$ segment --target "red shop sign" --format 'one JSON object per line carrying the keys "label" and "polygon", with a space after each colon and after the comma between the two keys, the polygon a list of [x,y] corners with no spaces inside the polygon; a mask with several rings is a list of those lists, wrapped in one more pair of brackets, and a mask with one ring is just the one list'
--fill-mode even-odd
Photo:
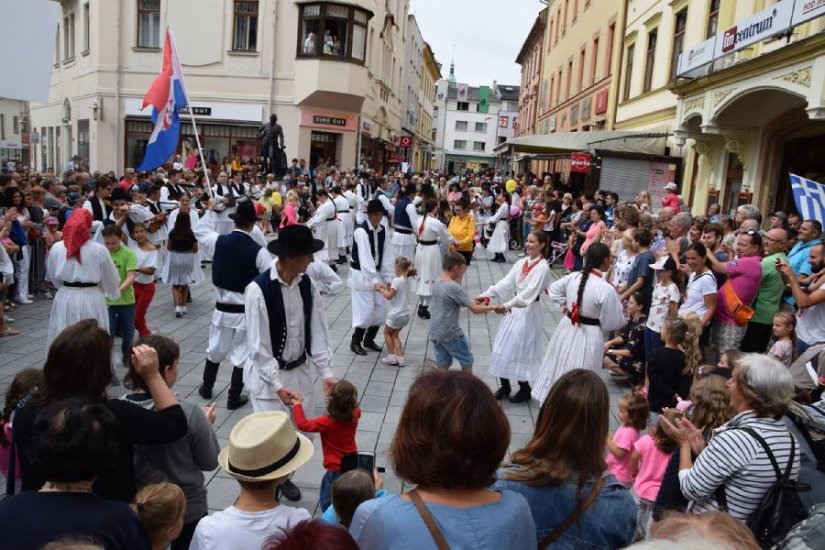
{"label": "red shop sign", "polygon": [[571,153],[571,164],[570,173],[589,173],[592,157],[592,155],[588,153]]}
{"label": "red shop sign", "polygon": [[595,115],[603,114],[606,113],[608,105],[608,90],[602,90],[596,94],[594,112]]}
{"label": "red shop sign", "polygon": [[404,136],[400,136],[399,143],[400,146],[403,147],[408,148],[412,146],[412,137],[407,135],[402,135]]}

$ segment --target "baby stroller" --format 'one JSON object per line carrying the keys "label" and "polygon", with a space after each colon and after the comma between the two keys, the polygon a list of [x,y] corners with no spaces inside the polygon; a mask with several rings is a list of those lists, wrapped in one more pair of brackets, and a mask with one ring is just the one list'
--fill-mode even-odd
{"label": "baby stroller", "polygon": [[550,256],[548,258],[548,263],[551,267],[558,262],[560,266],[568,249],[568,245],[566,243],[553,241],[551,244]]}

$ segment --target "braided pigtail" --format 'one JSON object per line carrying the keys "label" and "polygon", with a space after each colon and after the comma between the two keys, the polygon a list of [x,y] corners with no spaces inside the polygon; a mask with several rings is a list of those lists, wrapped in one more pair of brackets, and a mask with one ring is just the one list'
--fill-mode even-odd
{"label": "braided pigtail", "polygon": [[583,296],[587,281],[590,275],[594,269],[598,269],[610,256],[610,249],[604,243],[594,243],[588,249],[585,256],[585,263],[581,273],[580,283],[577,292],[577,299],[572,305],[570,317],[574,324],[578,324],[579,320],[581,304],[583,303]]}

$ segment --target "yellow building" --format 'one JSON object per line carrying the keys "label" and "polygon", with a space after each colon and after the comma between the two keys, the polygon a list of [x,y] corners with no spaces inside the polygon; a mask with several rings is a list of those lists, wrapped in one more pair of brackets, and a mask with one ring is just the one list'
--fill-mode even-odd
{"label": "yellow building", "polygon": [[433,114],[435,102],[435,84],[441,77],[440,67],[429,44],[425,42],[421,53],[422,57],[422,68],[421,72],[415,145],[414,154],[414,171],[434,169],[433,152]]}
{"label": "yellow building", "polygon": [[[787,174],[792,173],[820,181],[825,171],[825,101],[825,37],[821,33],[825,25],[825,8],[799,1],[795,11],[791,0],[772,2],[766,0],[744,1],[725,0],[715,22],[715,33],[708,33],[709,39],[715,36],[714,59],[691,73],[672,88],[676,105],[674,126],[678,140],[687,144],[695,156],[693,172],[686,181],[691,203],[701,212],[709,202],[718,202],[726,212],[740,203],[753,202],[765,213],[775,210],[796,211]],[[701,47],[687,53],[694,59],[702,56]]]}

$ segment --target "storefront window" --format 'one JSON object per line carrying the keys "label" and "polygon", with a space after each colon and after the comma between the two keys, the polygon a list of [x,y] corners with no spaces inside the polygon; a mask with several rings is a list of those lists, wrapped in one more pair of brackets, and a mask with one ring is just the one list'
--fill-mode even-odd
{"label": "storefront window", "polygon": [[364,63],[366,52],[367,23],[372,14],[364,10],[352,6],[329,3],[301,4],[301,11],[297,53],[298,57],[319,57],[333,59],[349,60],[360,63]]}

